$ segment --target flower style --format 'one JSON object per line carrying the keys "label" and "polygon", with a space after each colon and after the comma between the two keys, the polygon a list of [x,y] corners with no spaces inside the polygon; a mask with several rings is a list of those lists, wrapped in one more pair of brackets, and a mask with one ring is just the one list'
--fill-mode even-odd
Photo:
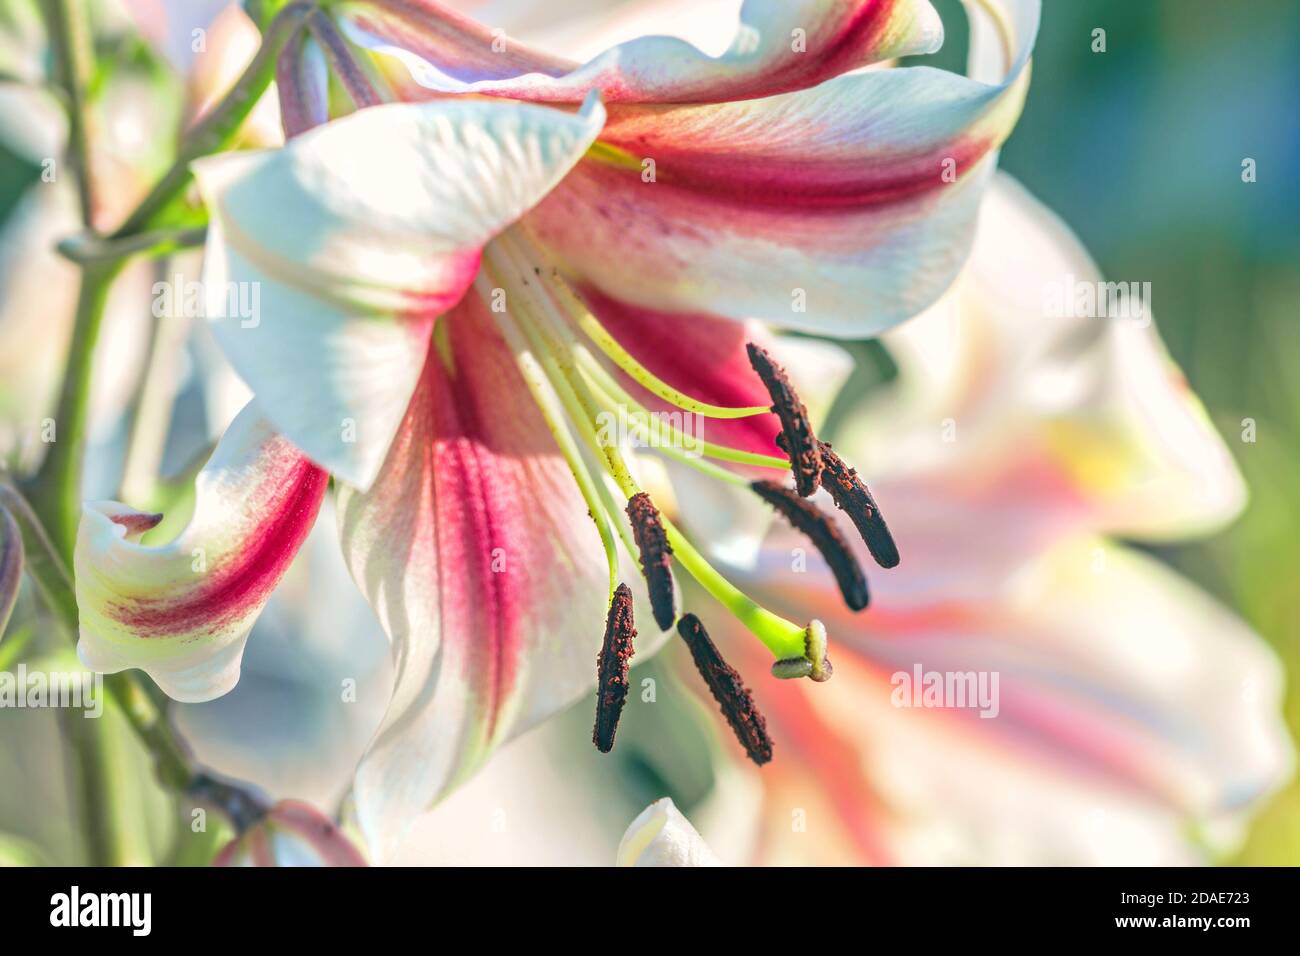
{"label": "flower style", "polygon": [[[795,458],[806,487],[834,457],[811,437],[803,410],[752,319],[836,335],[870,335],[925,307],[943,291],[965,256],[981,189],[1023,100],[1038,3],[1010,3],[996,83],[920,68],[849,72],[882,59],[934,49],[942,34],[929,4],[907,0],[824,3],[749,0],[729,52],[713,59],[678,41],[643,37],[579,66],[509,43],[500,51],[489,29],[426,0],[328,4],[288,47],[278,73],[286,148],[203,160],[195,169],[211,218],[205,266],[208,317],[217,342],[256,395],[201,476],[193,523],[174,543],[152,547],[139,541],[155,519],[112,503],[87,504],[76,549],[83,657],[98,668],[144,667],[179,700],[207,700],[232,688],[249,627],[307,532],[333,475],[344,556],[395,647],[396,680],[388,715],[357,777],[361,826],[379,845],[474,769],[491,749],[590,690],[599,628],[624,573],[616,545],[642,560],[658,632],[677,620],[669,555],[766,644],[782,676],[826,677],[824,630],[774,615],[724,579],[644,495],[637,456],[599,431],[612,415],[641,427],[668,406],[709,421],[704,453],[735,468],[683,458],[721,484],[748,486],[755,468],[779,478]],[[326,70],[332,70],[359,110],[329,123]],[[880,517],[845,473],[859,515]],[[238,309],[245,289],[258,289],[258,308]],[[739,685],[714,661],[718,687]],[[656,633],[636,646],[648,654],[664,637]]]}
{"label": "flower style", "polygon": [[[818,612],[836,637],[836,680],[814,691],[798,682],[763,682],[755,691],[783,759],[760,775],[765,797],[756,863],[859,863],[1165,864],[1204,862],[1206,854],[1231,848],[1246,816],[1291,775],[1292,752],[1281,717],[1281,676],[1274,655],[1241,621],[1155,560],[1109,537],[1170,542],[1223,525],[1243,506],[1244,487],[1226,448],[1161,344],[1150,318],[1060,318],[1047,315],[1046,302],[1069,282],[1096,283],[1101,275],[1068,229],[1013,181],[1002,175],[987,194],[972,258],[951,292],[934,308],[883,339],[900,370],[894,386],[845,422],[841,444],[868,465],[908,559],[878,583],[877,606],[863,617],[840,609],[831,572],[810,556],[808,574],[789,574],[793,550],[807,545],[792,529],[775,525],[751,567],[733,569],[747,588],[785,614]],[[918,673],[997,678],[986,706],[914,707]],[[746,642],[722,633],[724,645],[743,666]]]}

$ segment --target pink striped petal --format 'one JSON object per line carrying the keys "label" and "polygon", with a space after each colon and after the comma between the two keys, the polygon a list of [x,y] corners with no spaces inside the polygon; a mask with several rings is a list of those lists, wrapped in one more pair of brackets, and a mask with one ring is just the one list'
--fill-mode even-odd
{"label": "pink striped petal", "polygon": [[203,279],[214,336],[276,427],[321,466],[363,488],[374,478],[418,380],[434,317],[458,301],[476,274],[482,244],[534,204],[579,159],[604,122],[598,102],[576,114],[531,105],[463,101],[385,105],[364,110],[292,139],[283,150],[225,155],[198,162],[195,172],[212,216]]}
{"label": "pink striped petal", "polygon": [[[358,774],[355,793],[360,821],[369,845],[385,856],[410,821],[473,771],[495,747],[577,699],[593,686],[608,592],[604,554],[581,497],[481,299],[472,294],[441,319],[421,382],[380,474],[368,493],[341,486],[339,509],[343,549],[354,578],[370,600],[395,649],[396,683],[388,714]],[[643,627],[638,655],[654,649],[652,629]]]}
{"label": "pink striped petal", "polygon": [[252,403],[232,423],[196,482],[195,514],[186,528],[170,544],[151,546],[138,541],[163,516],[142,514],[114,501],[85,504],[75,551],[76,591],[80,617],[79,655],[88,668],[109,673],[131,668],[144,669],[172,699],[187,702],[207,701],[228,692],[238,680],[240,661],[249,630],[313,524],[329,478],[272,429]]}
{"label": "pink striped petal", "polygon": [[813,89],[756,100],[689,106],[613,107],[598,149],[527,217],[575,280],[647,309],[758,318],[781,326],[846,337],[870,336],[922,311],[948,287],[969,252],[979,201],[994,155],[1018,116],[1028,79],[1026,64],[1037,23],[1035,9],[1023,24],[1018,58],[1003,82],[991,85],[927,68],[881,70],[840,77]]}
{"label": "pink striped petal", "polygon": [[417,84],[433,92],[470,92],[549,102],[581,102],[590,91],[598,90],[609,103],[694,103],[761,97],[811,87],[840,74],[893,57],[934,51],[942,43],[942,24],[927,0],[746,0],[731,46],[720,57],[710,57],[683,39],[661,36],[642,37],[616,46],[574,70],[562,61],[511,43],[493,58],[488,31],[475,32],[464,19],[430,0],[384,0],[383,7],[402,11],[401,19],[411,24],[421,10],[420,26],[400,32],[365,6],[353,16],[354,37],[403,63]]}
{"label": "pink striped petal", "polygon": [[294,800],[284,800],[272,807],[264,819],[219,852],[212,865],[222,867],[363,867],[368,865],[366,859],[334,822],[309,804]]}

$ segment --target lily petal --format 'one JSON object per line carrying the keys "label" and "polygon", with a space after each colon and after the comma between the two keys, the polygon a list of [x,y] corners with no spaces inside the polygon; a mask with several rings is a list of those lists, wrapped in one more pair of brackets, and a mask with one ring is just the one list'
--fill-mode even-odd
{"label": "lily petal", "polygon": [[[474,55],[430,44],[421,49],[412,42],[419,33],[396,34],[388,24],[366,11],[355,19],[354,38],[378,52],[400,59],[420,86],[441,93],[470,92],[549,102],[581,102],[590,91],[597,89],[608,103],[660,102],[687,103],[756,98],[814,86],[834,76],[897,56],[934,52],[942,44],[942,22],[926,0],[745,0],[732,44],[720,57],[710,57],[688,42],[669,36],[641,37],[605,51],[583,66],[566,71],[566,63],[512,43],[492,62],[480,36],[463,43]],[[424,35],[446,37],[454,25],[468,33],[459,16],[427,0],[406,0],[386,6],[421,12]]]}
{"label": "lily petal", "polygon": [[1074,284],[1096,286],[1102,275],[1068,227],[1013,180],[1002,174],[988,192],[971,261],[950,295],[928,312],[890,334],[884,341],[900,368],[896,386],[847,422],[838,438],[875,481],[880,492],[900,502],[889,518],[927,537],[941,532],[951,541],[1010,541],[1012,535],[1034,541],[1070,528],[1084,528],[1152,539],[1183,537],[1219,527],[1241,510],[1246,489],[1230,453],[1164,348],[1151,319],[1048,315],[1048,297],[1072,297]]}
{"label": "lily petal", "polygon": [[[377,480],[367,493],[343,485],[339,492],[340,533],[347,564],[393,643],[396,673],[394,695],[384,722],[358,772],[355,792],[359,821],[370,847],[387,857],[410,821],[478,767],[492,749],[578,699],[592,688],[607,606],[608,570],[585,504],[482,300],[475,293],[441,318],[417,392]],[[636,654],[650,654],[663,639],[642,625]]]}
{"label": "lily petal", "polygon": [[649,805],[629,826],[618,847],[616,865],[622,867],[665,867],[722,866],[721,862],[670,798],[665,797]]}
{"label": "lily petal", "polygon": [[171,698],[185,702],[207,701],[228,692],[238,680],[241,655],[250,628],[312,526],[329,479],[269,426],[251,402],[231,425],[196,481],[195,516],[171,544],[150,547],[138,541],[162,516],[143,514],[114,501],[84,505],[74,559],[80,626],[79,656],[90,669],[110,673],[133,667],[145,670]]}
{"label": "lily petal", "polygon": [[339,549],[335,519],[327,499],[316,524],[252,630],[242,662],[239,684],[227,695],[206,703],[174,706],[169,714],[198,762],[218,776],[250,783],[272,799],[297,798],[327,810],[335,809],[351,787],[355,769],[384,714],[392,682],[387,641],[369,605],[353,583]]}
{"label": "lily petal", "polygon": [[392,104],[364,110],[295,138],[282,150],[219,156],[195,163],[195,172],[212,216],[205,266],[207,309],[216,339],[278,429],[317,462],[353,484],[365,488],[373,480],[418,380],[434,317],[456,302],[475,277],[482,245],[546,193],[582,155],[605,120],[598,102],[576,114],[522,104],[459,101],[421,104]]}
{"label": "lily petal", "polygon": [[997,149],[1015,125],[1028,83],[1027,64],[1037,25],[1037,8],[1024,7],[1016,58],[1002,82],[991,85],[930,68],[887,69],[842,76],[807,90],[755,100],[701,105],[614,106],[594,157],[581,163],[527,219],[576,280],[643,307],[674,312],[706,312],[734,318],[757,318],[785,327],[844,337],[870,336],[922,311],[943,294],[965,260],[973,240],[978,203]]}

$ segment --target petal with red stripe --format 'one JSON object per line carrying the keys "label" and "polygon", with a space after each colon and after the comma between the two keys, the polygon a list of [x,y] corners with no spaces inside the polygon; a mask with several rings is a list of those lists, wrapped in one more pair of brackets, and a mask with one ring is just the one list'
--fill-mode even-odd
{"label": "petal with red stripe", "polygon": [[[472,772],[495,747],[579,698],[593,687],[606,609],[608,577],[604,555],[581,496],[481,298],[471,295],[440,320],[420,384],[379,476],[367,493],[342,485],[339,494],[340,531],[346,561],[393,643],[396,673],[394,694],[387,716],[358,772],[355,792],[361,825],[370,846],[385,855],[410,821]],[[651,629],[645,627],[638,654],[650,651]]]}
{"label": "petal with red stripe", "polygon": [[238,680],[240,661],[249,630],[314,523],[329,477],[273,430],[252,403],[234,420],[196,481],[194,515],[186,528],[169,544],[147,546],[138,540],[163,517],[141,513],[116,502],[94,502],[84,505],[75,552],[76,594],[80,617],[79,655],[88,668],[109,673],[131,668],[144,669],[171,698],[186,702],[208,701],[229,691]]}

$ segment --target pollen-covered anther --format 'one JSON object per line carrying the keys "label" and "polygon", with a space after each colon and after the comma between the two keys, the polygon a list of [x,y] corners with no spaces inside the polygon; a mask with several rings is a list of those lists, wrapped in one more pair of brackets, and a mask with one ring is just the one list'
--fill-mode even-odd
{"label": "pollen-covered anther", "polygon": [[892,568],[898,565],[900,558],[897,547],[874,498],[855,470],[847,465],[833,450],[829,443],[819,442],[824,468],[820,483],[830,494],[838,507],[847,513],[857,528],[873,558],[883,568]]}
{"label": "pollen-covered anther", "polygon": [[602,648],[597,659],[598,678],[596,714],[593,732],[593,744],[603,753],[609,753],[613,746],[618,725],[628,692],[629,661],[634,652],[633,644],[635,636],[632,593],[626,584],[619,584],[611,602],[607,617]]}
{"label": "pollen-covered anther", "polygon": [[765,719],[757,709],[751,695],[737,671],[727,664],[705,630],[699,619],[693,614],[685,614],[678,623],[678,632],[690,649],[694,663],[720,708],[722,713],[751,760],[760,766],[772,760],[773,745],[767,731]]}
{"label": "pollen-covered anther", "polygon": [[676,617],[676,613],[671,566],[672,551],[658,510],[646,492],[639,492],[628,500],[626,510],[640,555],[642,570],[645,577],[654,618],[661,631],[670,629]]}
{"label": "pollen-covered anther", "polygon": [[834,521],[811,502],[798,496],[794,491],[776,482],[768,481],[756,481],[751,484],[751,489],[786,518],[795,529],[806,535],[822,555],[834,575],[847,607],[855,611],[868,607],[869,595],[867,581],[860,565]]}
{"label": "pollen-covered anther", "polygon": [[822,469],[820,445],[813,431],[807,409],[796,393],[784,369],[774,361],[766,350],[752,343],[747,343],[747,352],[752,367],[761,379],[773,402],[771,409],[781,421],[782,431],[778,443],[790,458],[796,489],[801,497],[809,497],[817,488]]}

